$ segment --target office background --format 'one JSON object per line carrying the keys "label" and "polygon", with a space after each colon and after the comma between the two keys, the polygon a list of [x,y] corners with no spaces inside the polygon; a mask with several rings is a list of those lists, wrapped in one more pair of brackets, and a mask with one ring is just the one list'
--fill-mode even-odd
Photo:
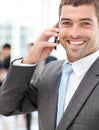
{"label": "office background", "polygon": [[[11,59],[17,58],[21,56],[23,56],[27,53],[27,49],[26,48],[28,43],[33,42],[35,42],[36,39],[44,29],[45,28],[52,26],[58,21],[58,9],[60,1],[61,0],[4,0],[0,0],[0,46],[1,46],[6,43],[10,43],[12,47],[11,52]],[[64,58],[64,52],[61,47],[60,45],[57,50],[58,51],[53,51],[53,55],[54,55],[60,59],[60,58]]]}
{"label": "office background", "polygon": [[[11,60],[24,56],[27,54],[27,45],[32,42],[35,42],[37,38],[40,34],[45,28],[53,26],[57,21],[58,23],[58,9],[60,1],[61,0],[0,0],[0,49],[2,49],[2,47],[5,43],[9,43],[11,46]],[[25,115],[6,117],[4,117],[0,115],[0,130],[27,130],[26,127],[26,120],[24,116]],[[61,46],[60,44],[57,48],[57,50],[52,51],[52,55],[56,56],[59,59],[64,59],[65,57],[65,52]],[[31,125],[31,130],[38,130],[38,121],[37,112],[36,112],[34,113],[33,113]]]}

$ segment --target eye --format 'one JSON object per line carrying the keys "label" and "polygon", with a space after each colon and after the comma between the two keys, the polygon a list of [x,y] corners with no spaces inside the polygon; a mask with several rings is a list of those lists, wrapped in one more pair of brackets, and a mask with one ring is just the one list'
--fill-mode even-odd
{"label": "eye", "polygon": [[81,22],[82,26],[89,27],[91,26],[91,23],[89,22],[82,22],[82,24]]}
{"label": "eye", "polygon": [[72,25],[73,24],[69,21],[65,21],[61,22],[62,27],[63,26],[67,26],[67,27]]}

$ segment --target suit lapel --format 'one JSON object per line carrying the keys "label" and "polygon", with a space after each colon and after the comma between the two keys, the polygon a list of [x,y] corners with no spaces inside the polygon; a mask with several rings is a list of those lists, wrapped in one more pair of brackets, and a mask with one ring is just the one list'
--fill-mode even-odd
{"label": "suit lapel", "polygon": [[56,125],[56,121],[57,107],[57,102],[58,92],[59,82],[60,84],[62,69],[61,71],[63,62],[61,62],[61,65],[60,63],[57,70],[59,71],[56,71],[55,78],[53,82],[50,84],[52,84],[52,88],[51,93],[49,104],[49,129],[51,130],[55,130]]}
{"label": "suit lapel", "polygon": [[67,129],[71,124],[79,113],[80,111],[84,105],[84,104],[88,98],[98,82],[99,82],[99,79],[95,76],[98,74],[99,76],[99,58],[89,70],[86,74],[82,81],[81,82],[73,97],[70,102],[65,112],[64,113],[64,114],[57,128],[57,130],[67,130]]}

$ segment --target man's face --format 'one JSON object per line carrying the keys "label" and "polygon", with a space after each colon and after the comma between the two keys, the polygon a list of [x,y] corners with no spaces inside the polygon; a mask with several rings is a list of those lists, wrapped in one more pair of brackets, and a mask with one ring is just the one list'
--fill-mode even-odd
{"label": "man's face", "polygon": [[6,58],[10,56],[10,49],[8,48],[4,48],[2,51],[3,58]]}
{"label": "man's face", "polygon": [[60,17],[60,24],[59,22],[60,33],[59,31],[60,42],[65,49],[67,53],[68,59],[69,61],[73,62],[82,58],[88,55],[89,55],[97,50],[99,46],[98,33],[98,21],[96,16],[95,9],[94,5],[84,5],[76,7],[74,7],[70,5],[64,5],[62,8],[61,14]]}

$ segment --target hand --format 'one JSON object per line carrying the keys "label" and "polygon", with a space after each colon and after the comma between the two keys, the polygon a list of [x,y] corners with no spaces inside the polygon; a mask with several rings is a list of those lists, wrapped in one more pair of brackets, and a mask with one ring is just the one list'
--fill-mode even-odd
{"label": "hand", "polygon": [[40,62],[38,61],[44,60],[48,57],[54,48],[55,46],[56,48],[57,44],[53,42],[49,42],[48,40],[52,37],[57,37],[59,32],[59,29],[55,27],[57,27],[57,24],[56,24],[51,28],[45,29],[45,30],[40,36],[37,40],[35,44],[33,46],[31,50],[27,56],[25,57],[24,58],[22,63],[29,64],[34,64]]}

